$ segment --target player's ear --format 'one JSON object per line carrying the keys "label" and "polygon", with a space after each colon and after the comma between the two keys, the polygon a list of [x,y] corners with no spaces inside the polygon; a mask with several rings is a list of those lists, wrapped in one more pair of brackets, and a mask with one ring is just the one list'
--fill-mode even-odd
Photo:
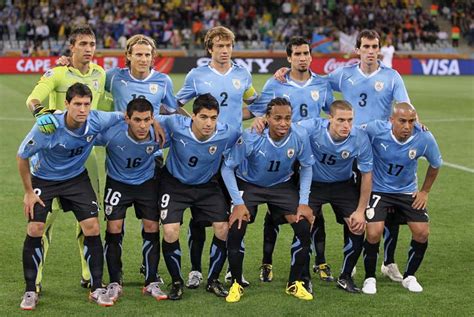
{"label": "player's ear", "polygon": [[292,64],[291,63],[291,56],[287,56],[287,59],[288,63]]}

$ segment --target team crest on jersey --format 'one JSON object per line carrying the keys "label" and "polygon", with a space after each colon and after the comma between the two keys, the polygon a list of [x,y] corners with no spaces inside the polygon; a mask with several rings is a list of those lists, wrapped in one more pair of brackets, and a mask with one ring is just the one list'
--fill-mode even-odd
{"label": "team crest on jersey", "polygon": [[90,135],[86,137],[87,142],[89,142],[89,143],[93,140],[94,136],[92,135]]}
{"label": "team crest on jersey", "polygon": [[154,150],[154,146],[152,145],[146,147],[146,152],[147,154],[151,154]]}
{"label": "team crest on jersey", "polygon": [[294,156],[295,152],[296,151],[292,148],[289,148],[287,151],[287,155],[289,159],[290,157],[290,159]]}
{"label": "team crest on jersey", "polygon": [[416,156],[417,152],[417,150],[415,149],[410,149],[408,154],[409,158],[413,160]]}
{"label": "team crest on jersey", "polygon": [[366,216],[368,220],[373,219],[374,215],[375,217],[375,212],[374,208],[368,208],[366,211]]}
{"label": "team crest on jersey", "polygon": [[380,81],[376,81],[374,86],[375,90],[379,92],[383,89],[384,85],[384,83]]}
{"label": "team crest on jersey", "polygon": [[341,157],[344,159],[346,159],[350,156],[350,152],[348,151],[342,151],[341,153]]}
{"label": "team crest on jersey", "polygon": [[319,91],[317,90],[312,90],[311,92],[311,96],[314,101],[317,101],[319,98]]}
{"label": "team crest on jersey", "polygon": [[53,74],[53,69],[50,69],[44,73],[43,77],[47,78],[52,76]]}
{"label": "team crest on jersey", "polygon": [[211,155],[215,154],[216,150],[217,150],[217,146],[215,145],[213,145],[209,147],[209,152]]}
{"label": "team crest on jersey", "polygon": [[98,80],[93,80],[92,85],[92,86],[94,89],[94,90],[98,91],[99,89],[99,84]]}
{"label": "team crest on jersey", "polygon": [[241,88],[241,83],[239,79],[232,79],[233,86],[234,86],[237,90]]}
{"label": "team crest on jersey", "polygon": [[105,208],[105,213],[106,215],[110,215],[111,214],[113,210],[113,206],[109,205],[106,205]]}
{"label": "team crest on jersey", "polygon": [[158,85],[156,84],[151,84],[150,83],[149,88],[150,93],[155,94],[158,92]]}
{"label": "team crest on jersey", "polygon": [[162,220],[166,219],[168,211],[168,209],[163,209],[162,211],[161,209],[160,216],[161,220]]}

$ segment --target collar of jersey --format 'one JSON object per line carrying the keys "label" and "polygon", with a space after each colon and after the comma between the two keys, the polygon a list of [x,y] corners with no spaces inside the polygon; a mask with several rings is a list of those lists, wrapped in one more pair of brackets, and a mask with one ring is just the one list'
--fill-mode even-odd
{"label": "collar of jersey", "polygon": [[360,62],[355,65],[357,65],[357,69],[360,74],[364,77],[366,78],[370,78],[374,76],[379,73],[382,69],[383,68],[383,64],[379,61],[378,62],[379,66],[378,69],[369,75],[364,74],[361,69],[360,66],[361,63]]}
{"label": "collar of jersey", "polygon": [[271,144],[276,148],[280,148],[286,145],[286,144],[290,139],[290,135],[292,131],[291,130],[291,126],[290,129],[284,141],[281,142],[281,144],[277,145],[271,138],[269,134],[269,130],[267,127],[264,132],[266,137]]}
{"label": "collar of jersey", "polygon": [[134,77],[131,73],[130,69],[128,67],[127,69],[128,73],[131,79],[133,79],[135,81],[139,82],[143,82],[147,81],[153,76],[155,71],[153,70],[155,69],[151,69],[150,72],[150,73],[146,78],[142,79],[138,79]]}
{"label": "collar of jersey", "polygon": [[199,143],[206,143],[210,141],[215,138],[216,134],[217,136],[218,130],[217,126],[216,124],[216,129],[213,135],[206,140],[204,141],[200,141],[195,135],[192,130],[191,123],[192,122],[191,120],[185,124],[188,126],[189,133],[194,140]]}
{"label": "collar of jersey", "polygon": [[331,136],[329,132],[329,121],[326,122],[322,125],[326,127],[325,132],[330,142],[335,145],[341,145],[347,142],[352,134],[353,133],[352,128],[350,132],[350,133],[347,138],[339,142],[334,141]]}
{"label": "collar of jersey", "polygon": [[298,82],[291,79],[290,76],[290,72],[288,72],[285,76],[288,84],[295,87],[299,88],[303,88],[306,87],[311,84],[312,81],[315,76],[316,78],[316,74],[311,71],[310,72],[310,78],[302,85],[298,84]]}
{"label": "collar of jersey", "polygon": [[394,135],[392,129],[390,129],[390,133],[391,137],[393,140],[395,142],[400,145],[404,145],[408,143],[414,138],[414,134],[411,135],[405,142],[401,142],[397,140],[397,139]]}
{"label": "collar of jersey", "polygon": [[210,70],[216,74],[221,76],[225,76],[229,74],[235,67],[236,66],[234,62],[231,61],[231,66],[227,72],[223,74],[219,72],[211,66],[210,61],[208,65],[208,66]]}
{"label": "collar of jersey", "polygon": [[68,70],[78,76],[83,77],[87,77],[91,76],[91,75],[95,69],[92,63],[89,64],[89,69],[87,73],[86,74],[82,74],[78,69],[71,66],[68,66]]}

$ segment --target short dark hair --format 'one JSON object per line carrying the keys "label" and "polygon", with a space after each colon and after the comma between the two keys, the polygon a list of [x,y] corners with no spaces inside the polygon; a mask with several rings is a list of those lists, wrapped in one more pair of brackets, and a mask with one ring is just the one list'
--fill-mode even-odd
{"label": "short dark hair", "polygon": [[93,98],[93,97],[91,89],[86,85],[81,83],[76,83],[71,86],[68,89],[66,93],[66,100],[69,104],[73,98],[77,96],[82,97],[90,97],[91,103]]}
{"label": "short dark hair", "polygon": [[288,57],[291,57],[292,53],[292,47],[295,46],[305,45],[305,44],[309,46],[311,53],[311,46],[309,42],[310,41],[308,41],[302,37],[298,36],[295,36],[291,38],[286,47],[286,52]]}
{"label": "short dark hair", "polygon": [[337,111],[335,110],[344,110],[353,111],[352,105],[347,101],[345,100],[336,100],[332,102],[329,108],[330,110],[330,115],[335,115],[333,114]]}
{"label": "short dark hair", "polygon": [[127,107],[126,112],[128,117],[131,118],[133,114],[133,112],[137,111],[138,112],[145,112],[150,111],[153,116],[153,109],[154,111],[152,104],[147,99],[143,98],[135,98],[130,101],[127,105]]}
{"label": "short dark hair", "polygon": [[210,94],[211,93],[208,93],[200,95],[194,100],[193,107],[193,112],[194,114],[198,114],[203,108],[210,110],[216,110],[218,114],[219,112],[219,104],[215,97]]}
{"label": "short dark hair", "polygon": [[290,106],[291,108],[291,104],[289,100],[285,98],[279,97],[277,97],[273,99],[267,104],[266,113],[266,115],[270,115],[270,113],[274,106]]}
{"label": "short dark hair", "polygon": [[380,47],[381,43],[380,35],[374,30],[364,29],[357,34],[356,44],[356,48],[360,48],[362,38],[365,38],[370,40],[377,39]]}
{"label": "short dark hair", "polygon": [[95,39],[96,37],[94,32],[90,26],[88,25],[81,25],[74,27],[69,36],[69,41],[70,45],[74,45],[79,35],[87,35],[91,36]]}

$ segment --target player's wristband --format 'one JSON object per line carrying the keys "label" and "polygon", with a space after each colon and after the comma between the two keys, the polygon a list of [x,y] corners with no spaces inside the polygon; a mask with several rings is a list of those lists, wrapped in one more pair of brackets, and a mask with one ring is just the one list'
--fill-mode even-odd
{"label": "player's wristband", "polygon": [[40,104],[37,104],[33,105],[33,113],[32,113],[34,117],[36,117],[43,114],[44,110],[44,107]]}

